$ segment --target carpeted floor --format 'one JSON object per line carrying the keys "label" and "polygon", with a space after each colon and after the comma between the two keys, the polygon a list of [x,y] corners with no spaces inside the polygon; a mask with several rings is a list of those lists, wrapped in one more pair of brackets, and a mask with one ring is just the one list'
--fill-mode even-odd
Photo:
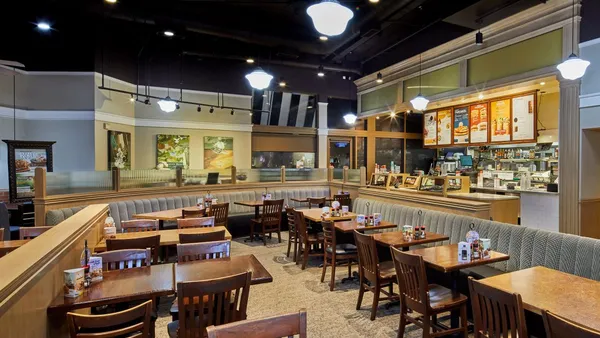
{"label": "carpeted floor", "polygon": [[[252,319],[292,312],[305,308],[308,314],[308,337],[396,337],[399,318],[399,307],[395,305],[386,310],[385,302],[380,302],[376,320],[370,321],[370,310],[372,302],[372,292],[365,293],[361,310],[357,311],[356,306],[358,294],[358,281],[341,283],[341,279],[347,275],[347,267],[337,268],[335,291],[329,292],[329,268],[324,283],[320,282],[322,258],[313,258],[305,270],[286,257],[287,245],[287,233],[282,233],[282,241],[280,245],[274,237],[265,248],[262,242],[244,243],[242,238],[232,241],[232,255],[253,254],[266,268],[273,277],[273,283],[251,286],[247,318]],[[169,308],[173,298],[162,299],[156,326],[157,337],[168,337],[167,325],[171,320]],[[407,326],[405,337],[421,337],[423,332],[414,325]],[[358,269],[353,267],[354,272]]]}

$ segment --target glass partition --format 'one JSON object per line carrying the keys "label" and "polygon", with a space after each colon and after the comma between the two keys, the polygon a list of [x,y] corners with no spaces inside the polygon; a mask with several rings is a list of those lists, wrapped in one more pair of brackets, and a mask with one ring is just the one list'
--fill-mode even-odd
{"label": "glass partition", "polygon": [[212,176],[214,181],[208,183],[213,184],[231,184],[232,180],[231,175],[231,169],[183,169],[182,172],[182,185],[184,186],[203,185],[207,184],[209,174],[214,174],[210,176]]}
{"label": "glass partition", "polygon": [[351,183],[355,183],[360,184],[361,180],[361,173],[360,175],[361,170],[359,169],[349,169],[348,172],[347,182]]}
{"label": "glass partition", "polygon": [[46,177],[47,195],[56,195],[80,193],[91,192],[109,191],[112,190],[112,180],[110,171],[88,171],[86,172],[47,172]]}
{"label": "glass partition", "polygon": [[324,169],[289,169],[285,168],[285,175],[286,181],[327,181],[327,169],[323,168]]}
{"label": "glass partition", "polygon": [[[237,183],[246,183],[269,182],[281,182],[281,168],[270,168],[268,169],[237,169]],[[240,180],[240,175],[246,175],[246,180]]]}
{"label": "glass partition", "polygon": [[334,168],[333,171],[333,180],[343,180],[343,168]]}
{"label": "glass partition", "polygon": [[146,188],[153,187],[176,187],[176,170],[160,170],[149,169],[145,170],[121,170],[121,181],[120,188],[123,189]]}

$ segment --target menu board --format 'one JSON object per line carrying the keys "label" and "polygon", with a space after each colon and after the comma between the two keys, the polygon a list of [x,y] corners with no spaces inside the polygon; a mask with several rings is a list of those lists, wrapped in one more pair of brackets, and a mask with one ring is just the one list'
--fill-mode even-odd
{"label": "menu board", "polygon": [[530,140],[534,139],[535,127],[534,100],[534,95],[526,95],[528,96],[517,97],[512,99],[513,126],[512,135],[513,140],[517,141],[524,140]]}
{"label": "menu board", "polygon": [[31,198],[35,196],[34,184],[35,168],[39,167],[46,169],[47,157],[46,149],[23,149],[17,148],[15,151],[15,160],[16,184],[16,194],[17,198]]}
{"label": "menu board", "polygon": [[511,141],[511,120],[510,107],[511,99],[503,99],[505,100],[493,101],[492,100],[490,109],[491,113],[490,115],[491,125],[491,142],[496,142]]}
{"label": "menu board", "polygon": [[452,110],[442,110],[437,112],[438,128],[437,127],[438,135],[438,145],[450,145],[452,140]]}
{"label": "menu board", "polygon": [[469,144],[469,114],[468,110],[465,106],[464,108],[456,108],[454,111],[454,144]]}
{"label": "menu board", "polygon": [[470,143],[488,143],[488,115],[487,104],[478,104],[469,107],[470,125],[471,132],[470,135]]}
{"label": "menu board", "polygon": [[425,113],[424,116],[424,145],[427,146],[435,146],[437,143],[437,125],[436,112],[432,112],[430,113]]}

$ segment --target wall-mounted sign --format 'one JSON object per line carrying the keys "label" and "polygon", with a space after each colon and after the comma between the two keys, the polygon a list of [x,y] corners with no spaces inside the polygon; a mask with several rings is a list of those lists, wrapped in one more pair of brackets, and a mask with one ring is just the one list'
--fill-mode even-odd
{"label": "wall-mounted sign", "polygon": [[454,119],[453,144],[468,144],[469,142],[470,125],[469,122],[469,113],[467,107],[459,108],[454,109]]}
{"label": "wall-mounted sign", "polygon": [[490,117],[491,123],[491,142],[502,142],[511,140],[511,116],[510,109],[511,99],[503,99],[505,100],[492,101],[490,105],[490,109],[491,113]]}
{"label": "wall-mounted sign", "polygon": [[478,104],[469,107],[470,111],[469,113],[470,117],[470,126],[471,130],[470,137],[470,143],[488,143],[488,113],[487,104]]}
{"label": "wall-mounted sign", "polygon": [[437,131],[437,117],[436,119],[437,114],[436,112],[424,113],[424,128],[423,132],[424,136],[424,146],[433,146],[437,145],[437,138],[438,140]]}
{"label": "wall-mounted sign", "polygon": [[535,124],[536,120],[535,113],[535,99],[534,95],[529,95],[518,97],[512,99],[512,114],[513,122],[512,139],[516,141],[530,140],[535,139]]}
{"label": "wall-mounted sign", "polygon": [[438,127],[437,129],[438,133],[437,144],[440,145],[450,145],[452,142],[452,110],[441,110],[437,112]]}

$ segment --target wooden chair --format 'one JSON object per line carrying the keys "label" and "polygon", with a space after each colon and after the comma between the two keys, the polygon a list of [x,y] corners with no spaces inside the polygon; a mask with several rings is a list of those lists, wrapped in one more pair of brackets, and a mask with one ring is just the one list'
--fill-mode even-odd
{"label": "wooden chair", "polygon": [[139,219],[137,220],[121,221],[121,228],[124,233],[135,232],[140,232],[159,231],[159,220],[147,220]]}
{"label": "wooden chair", "polygon": [[[370,319],[375,320],[377,309],[380,300],[397,300],[400,298],[393,293],[393,284],[396,280],[394,265],[392,261],[379,262],[376,244],[372,236],[363,234],[355,230],[354,233],[355,242],[357,247],[359,259],[359,295],[356,309],[360,310],[365,289],[374,293]],[[383,293],[386,297],[381,297],[379,293]],[[389,291],[382,289],[387,286]]]}
{"label": "wooden chair", "polygon": [[215,218],[215,225],[219,226],[223,226],[227,228],[228,223],[228,219],[229,203],[223,203],[219,204],[215,204],[211,205],[208,215],[209,216],[211,216]]}
{"label": "wooden chair", "polygon": [[148,301],[129,309],[119,312],[101,315],[85,315],[68,312],[67,319],[71,338],[77,338],[100,337],[106,338],[128,336],[131,337],[149,337],[151,330],[152,301]]}
{"label": "wooden chair", "polygon": [[10,240],[11,238],[10,220],[8,208],[4,202],[0,202],[0,229],[4,230],[4,236],[0,238],[0,240]]}
{"label": "wooden chair", "polygon": [[340,206],[348,206],[349,210],[351,209],[351,199],[349,194],[335,194],[333,198],[334,201],[338,201],[340,204]]}
{"label": "wooden chair", "polygon": [[197,218],[204,217],[205,215],[205,210],[203,209],[192,210],[182,209],[182,217],[183,219],[190,218]]}
{"label": "wooden chair", "polygon": [[546,310],[542,310],[542,314],[547,338],[561,338],[565,337],[578,338],[600,338],[600,332],[584,326],[554,314]]}
{"label": "wooden chair", "polygon": [[246,313],[252,272],[248,271],[243,273],[216,279],[177,283],[178,303],[180,313],[179,320],[168,323],[168,331],[169,337],[190,338],[203,337],[207,335],[206,328],[212,325],[221,325],[247,319]]}
{"label": "wooden chair", "polygon": [[[304,270],[308,261],[309,257],[324,257],[323,248],[324,238],[322,233],[313,234],[308,232],[307,224],[303,212],[294,210],[295,218],[295,224],[297,229],[299,244],[298,251],[298,255],[302,255],[302,270]],[[295,264],[299,264],[299,259],[297,259]]]}
{"label": "wooden chair", "polygon": [[29,203],[25,203],[21,204],[18,205],[18,216],[19,214],[20,218],[18,221],[18,225],[22,227],[31,227],[35,225],[35,213],[34,204],[30,202]]}
{"label": "wooden chair", "polygon": [[[475,322],[474,333],[474,338],[487,337],[528,337],[524,310],[521,296],[516,293],[509,293],[481,283],[476,281],[473,277],[468,277],[469,291],[472,304],[473,317]],[[499,312],[498,309],[504,309]]]}
{"label": "wooden chair", "polygon": [[0,241],[4,241],[5,240],[4,237],[4,229],[2,228],[0,228]]}
{"label": "wooden chair", "polygon": [[222,240],[224,241],[206,242],[200,243],[178,244],[177,249],[178,262],[185,262],[209,259],[213,259],[230,257],[230,250],[231,240]]}
{"label": "wooden chair", "polygon": [[19,230],[20,238],[21,240],[28,239],[32,239],[39,236],[48,230],[52,228],[52,226],[38,226],[36,227],[21,227]]}
{"label": "wooden chair", "polygon": [[177,223],[178,229],[194,228],[213,227],[215,226],[215,218],[213,217],[203,217],[199,218],[193,218],[177,219]]}
{"label": "wooden chair", "polygon": [[295,221],[294,208],[286,208],[286,213],[288,224],[289,234],[287,254],[287,257],[289,257],[292,243],[292,241],[294,245],[293,252],[293,260],[295,263],[297,259],[298,245],[298,236]]}
{"label": "wooden chair", "polygon": [[310,197],[306,200],[308,200],[308,208],[311,209],[313,205],[314,205],[320,208],[324,207],[326,202],[326,198],[325,197],[319,198],[314,198]]}
{"label": "wooden chair", "polygon": [[263,203],[263,210],[261,215],[259,219],[251,219],[251,224],[250,228],[251,232],[250,238],[254,238],[254,226],[258,224],[261,228],[261,231],[264,245],[266,246],[266,234],[268,233],[270,238],[272,238],[272,233],[277,231],[279,244],[281,241],[281,222],[284,199],[279,200],[265,200]]}
{"label": "wooden chair", "polygon": [[225,230],[218,231],[214,231],[203,233],[196,233],[198,234],[190,233],[192,234],[180,233],[179,236],[179,243],[182,244],[193,243],[208,242],[221,241],[225,240]]}
{"label": "wooden chair", "polygon": [[302,309],[297,313],[293,313],[260,319],[250,320],[245,320],[218,326],[211,326],[207,328],[208,338],[269,338],[292,337],[298,334],[300,338],[307,338],[307,317],[306,310]]}
{"label": "wooden chair", "polygon": [[158,256],[160,245],[160,235],[154,235],[152,236],[142,237],[136,238],[132,238],[124,239],[126,238],[116,239],[106,239],[106,243],[107,251],[121,250],[128,249],[145,249],[150,248],[152,255],[152,264],[159,264],[159,256]]}
{"label": "wooden chair", "polygon": [[[391,251],[396,273],[399,290],[401,307],[400,314],[400,323],[397,337],[403,337],[407,321],[423,329],[423,337],[435,337],[449,335],[462,332],[464,338],[468,338],[467,305],[468,298],[457,292],[435,284],[428,284],[425,265],[422,256],[409,254],[395,248],[391,247]],[[462,327],[450,329],[437,325],[437,314],[459,309]],[[417,317],[407,315],[409,309],[422,315]]]}
{"label": "wooden chair", "polygon": [[324,282],[327,266],[331,264],[331,274],[330,291],[334,291],[335,279],[335,272],[338,261],[345,261],[348,267],[348,277],[351,277],[351,273],[352,262],[358,262],[357,246],[350,244],[337,244],[336,233],[334,222],[328,221],[321,222],[323,227],[324,247],[324,259],[321,280],[322,284]]}
{"label": "wooden chair", "polygon": [[151,251],[148,247],[147,249],[129,249],[108,251],[94,255],[102,258],[103,270],[107,271],[114,270],[119,270],[138,267],[147,266],[151,266]]}

